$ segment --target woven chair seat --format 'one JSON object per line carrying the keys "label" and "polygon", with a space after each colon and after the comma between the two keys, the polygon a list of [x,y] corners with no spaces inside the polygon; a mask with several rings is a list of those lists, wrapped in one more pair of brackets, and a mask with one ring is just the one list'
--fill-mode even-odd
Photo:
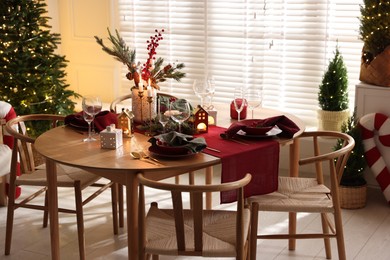
{"label": "woven chair seat", "polygon": [[[209,257],[236,257],[236,211],[222,211],[212,210],[210,211],[204,211],[203,244],[203,254],[200,256]],[[146,243],[145,252],[153,254],[178,255],[175,227],[174,212],[170,209],[160,209],[156,207],[151,207],[146,218]],[[184,210],[185,231],[187,240],[185,240],[187,251],[194,251],[193,230],[193,224],[192,215],[190,210]],[[250,209],[244,209],[244,230],[248,231],[250,220]],[[243,239],[247,238],[248,232],[245,232]]]}
{"label": "woven chair seat", "polygon": [[279,177],[278,180],[278,190],[271,193],[248,198],[248,203],[257,202],[261,211],[304,212],[334,212],[329,188],[324,185],[319,184],[315,178],[301,178]]}
{"label": "woven chair seat", "polygon": [[[101,177],[97,175],[72,167],[64,165],[57,165],[57,182],[58,187],[73,187],[76,179],[80,181],[81,190],[89,186],[98,181]],[[36,167],[36,171],[32,174],[24,174],[17,178],[15,182],[16,185],[44,186],[47,186],[46,173],[45,165],[41,165]]]}

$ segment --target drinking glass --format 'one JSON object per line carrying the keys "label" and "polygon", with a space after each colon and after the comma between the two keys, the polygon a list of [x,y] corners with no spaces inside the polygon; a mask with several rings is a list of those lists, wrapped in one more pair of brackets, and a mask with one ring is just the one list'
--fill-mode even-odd
{"label": "drinking glass", "polygon": [[169,109],[169,100],[166,108],[165,105],[162,105],[160,99],[158,99],[158,119],[160,123],[163,127],[163,133],[165,133],[165,127],[168,122],[170,117],[168,109]]}
{"label": "drinking glass", "polygon": [[236,88],[234,92],[234,105],[236,112],[237,110],[238,116],[238,121],[240,121],[240,114],[244,107],[246,103],[246,92],[244,88],[240,87],[238,88]]}
{"label": "drinking glass", "polygon": [[183,99],[179,99],[175,101],[170,103],[170,110],[169,112],[172,119],[179,124],[179,132],[181,132],[181,124],[190,117],[191,111],[190,106],[187,100]]}
{"label": "drinking glass", "polygon": [[258,107],[262,104],[262,92],[260,88],[256,88],[254,87],[252,88],[248,88],[246,96],[246,99],[248,107],[251,111],[252,116],[252,120],[254,117],[254,109]]}
{"label": "drinking glass", "polygon": [[207,78],[208,98],[209,96],[209,108],[207,109],[213,109],[213,105],[212,105],[214,93],[215,93],[215,80],[213,76],[212,75],[208,75]]}
{"label": "drinking glass", "polygon": [[193,83],[193,88],[194,92],[200,99],[200,105],[203,109],[204,102],[204,98],[208,96],[209,94],[208,86],[209,86],[207,78],[198,78],[200,79],[195,79]]}
{"label": "drinking glass", "polygon": [[88,137],[82,140],[86,142],[96,141],[96,139],[92,137],[91,124],[94,119],[95,115],[99,113],[101,111],[102,107],[102,103],[99,97],[97,96],[84,96],[82,100],[83,116],[84,120],[88,123]]}

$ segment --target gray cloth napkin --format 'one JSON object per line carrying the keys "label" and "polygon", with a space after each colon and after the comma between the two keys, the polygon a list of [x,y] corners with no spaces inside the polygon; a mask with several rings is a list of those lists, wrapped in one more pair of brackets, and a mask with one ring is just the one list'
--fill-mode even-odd
{"label": "gray cloth napkin", "polygon": [[194,153],[200,152],[201,151],[206,148],[207,144],[204,138],[203,137],[199,137],[195,138],[193,136],[180,133],[179,133],[175,131],[171,131],[171,132],[158,135],[155,136],[147,140],[153,144],[151,145],[155,145],[159,144],[156,142],[162,142],[164,145],[173,147],[176,146],[182,146]]}

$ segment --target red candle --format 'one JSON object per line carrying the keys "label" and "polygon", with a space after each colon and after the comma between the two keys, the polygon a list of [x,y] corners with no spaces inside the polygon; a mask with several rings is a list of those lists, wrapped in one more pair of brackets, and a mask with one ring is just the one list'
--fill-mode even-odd
{"label": "red candle", "polygon": [[[230,105],[230,117],[233,119],[238,119],[238,114],[235,108],[233,100]],[[240,120],[245,119],[246,119],[247,113],[247,105],[245,102],[243,109],[240,114]],[[238,106],[240,106],[242,102],[242,99],[236,99],[236,102]]]}

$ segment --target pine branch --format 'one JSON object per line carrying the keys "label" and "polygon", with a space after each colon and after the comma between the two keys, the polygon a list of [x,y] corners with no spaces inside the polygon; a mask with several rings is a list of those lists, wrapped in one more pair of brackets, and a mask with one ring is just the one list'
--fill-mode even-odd
{"label": "pine branch", "polygon": [[112,43],[113,47],[111,48],[108,47],[104,44],[102,39],[96,36],[94,36],[94,37],[99,45],[102,46],[102,50],[104,51],[108,54],[112,56],[117,60],[121,62],[128,67],[128,70],[132,73],[136,71],[135,60],[136,55],[136,51],[134,50],[130,50],[129,46],[127,46],[125,42],[116,29],[116,37],[112,35],[109,29],[110,28],[107,28],[109,36],[108,40]]}

